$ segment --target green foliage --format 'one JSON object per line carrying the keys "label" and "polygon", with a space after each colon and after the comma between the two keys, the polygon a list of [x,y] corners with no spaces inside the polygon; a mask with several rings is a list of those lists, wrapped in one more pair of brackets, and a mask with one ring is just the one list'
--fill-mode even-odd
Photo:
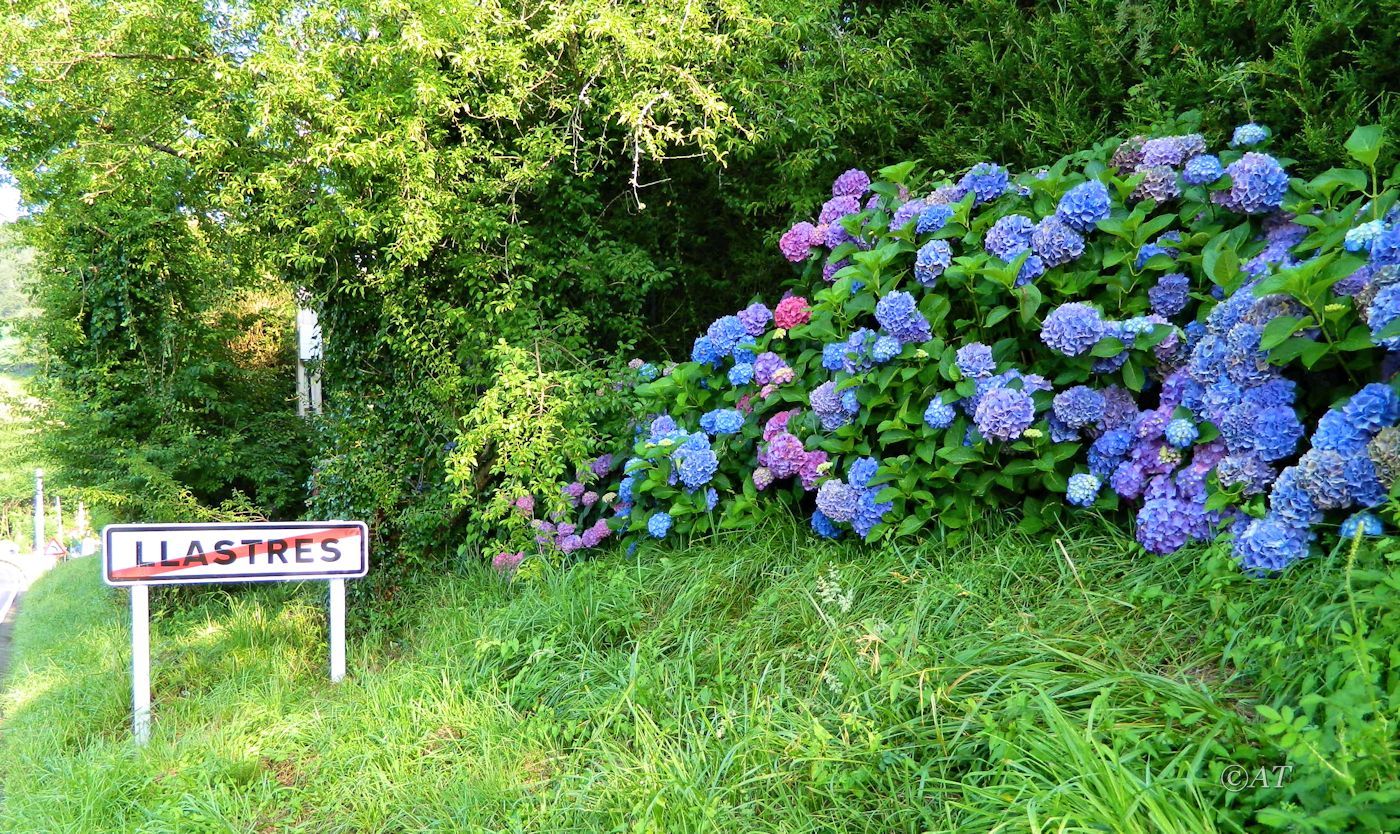
{"label": "green foliage", "polygon": [[[62,297],[41,334],[52,355],[73,365],[60,384],[81,402],[109,374],[155,381],[159,394],[114,381],[123,401],[144,406],[133,419],[77,421],[88,438],[109,447],[134,423],[146,427],[143,458],[170,479],[156,494],[187,489],[198,503],[216,504],[237,488],[265,511],[292,512],[285,496],[301,471],[241,484],[175,468],[198,444],[180,423],[193,394],[165,371],[224,369],[219,338],[171,340],[233,287],[261,289],[269,278],[313,292],[327,330],[326,394],[332,410],[315,457],[333,458],[358,441],[361,466],[342,470],[344,495],[317,499],[375,507],[390,542],[413,525],[422,551],[445,555],[472,516],[446,510],[462,501],[443,447],[456,439],[477,396],[492,386],[497,341],[526,349],[544,332],[565,351],[551,351],[545,374],[585,367],[627,341],[652,354],[684,348],[683,336],[769,283],[778,262],[770,232],[817,205],[832,174],[861,162],[918,157],[952,169],[986,157],[1016,165],[1085,146],[1099,136],[1199,108],[1205,128],[1218,131],[1251,116],[1276,128],[1294,158],[1337,162],[1344,129],[1360,120],[1396,128],[1397,108],[1386,76],[1398,23],[1392,7],[1332,1],[1307,5],[1261,0],[1226,7],[1204,0],[1049,5],[810,2],[747,0],[699,6],[688,2],[386,3],[369,0],[305,6],[263,0],[217,7],[185,0],[146,0],[133,4],[13,0],[3,27],[8,67],[0,100],[0,154],[34,208],[46,283]],[[173,509],[83,462],[79,476],[104,482],[130,501],[127,514],[153,517]],[[228,388],[219,410],[285,416],[287,400]],[[226,433],[275,449],[292,443],[288,424],[267,445],[245,421]],[[71,349],[74,337],[122,340],[123,355]],[[109,306],[130,289],[135,307]]]}

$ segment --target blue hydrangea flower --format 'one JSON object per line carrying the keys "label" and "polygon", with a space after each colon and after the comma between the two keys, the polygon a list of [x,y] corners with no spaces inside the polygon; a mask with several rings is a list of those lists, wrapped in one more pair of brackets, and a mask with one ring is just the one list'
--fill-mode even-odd
{"label": "blue hydrangea flower", "polygon": [[1269,130],[1264,126],[1252,122],[1235,127],[1230,145],[1237,147],[1251,147],[1262,143],[1269,138]]}
{"label": "blue hydrangea flower", "polygon": [[974,342],[960,348],[956,354],[956,365],[958,369],[965,378],[978,379],[989,377],[995,372],[995,361],[990,347],[980,342]]}
{"label": "blue hydrangea flower", "polygon": [[1102,484],[1100,479],[1091,474],[1078,473],[1069,477],[1067,492],[1067,500],[1072,506],[1087,507],[1093,504],[1096,499]]}
{"label": "blue hydrangea flower", "polygon": [[969,191],[975,194],[975,203],[980,204],[992,201],[1001,196],[1007,190],[1009,179],[1007,171],[999,165],[989,162],[975,164],[960,180],[959,185],[965,192]]}
{"label": "blue hydrangea flower", "polygon": [[717,352],[722,356],[726,356],[732,353],[738,344],[750,336],[742,320],[736,315],[728,315],[720,318],[713,322],[707,330],[706,335]]}
{"label": "blue hydrangea flower", "polygon": [[1071,302],[1059,306],[1047,316],[1042,325],[1041,339],[1050,349],[1067,356],[1078,356],[1090,351],[1104,334],[1105,325],[1098,310],[1081,303]]}
{"label": "blue hydrangea flower", "polygon": [[1342,408],[1342,413],[1349,423],[1368,435],[1373,435],[1383,428],[1395,425],[1400,418],[1400,398],[1391,386],[1381,383],[1372,383],[1365,386],[1350,398]]}
{"label": "blue hydrangea flower", "polygon": [[1359,533],[1364,536],[1381,536],[1384,532],[1384,527],[1380,518],[1369,512],[1363,511],[1354,514],[1346,519],[1341,526],[1340,533],[1343,538],[1351,539]]}
{"label": "blue hydrangea flower", "polygon": [[876,474],[879,466],[879,461],[872,457],[863,457],[852,461],[847,470],[847,481],[854,486],[863,488],[867,487]]}
{"label": "blue hydrangea flower", "polygon": [[1343,508],[1351,504],[1351,492],[1346,477],[1346,460],[1339,452],[1314,448],[1303,455],[1296,466],[1298,483],[1310,497],[1317,508],[1324,511]]}
{"label": "blue hydrangea flower", "polygon": [[1400,223],[1389,228],[1373,241],[1371,247],[1370,264],[1374,267],[1380,267],[1400,265]]}
{"label": "blue hydrangea flower", "polygon": [[945,240],[938,239],[930,241],[922,246],[918,251],[915,261],[914,272],[916,280],[924,287],[931,288],[935,286],[938,278],[952,264],[952,252],[950,244]]}
{"label": "blue hydrangea flower", "polygon": [[717,367],[721,364],[723,355],[716,347],[708,336],[701,336],[696,339],[693,346],[691,357],[692,361],[702,364]]}
{"label": "blue hydrangea flower", "polygon": [[923,416],[925,424],[934,429],[944,429],[953,423],[956,417],[956,412],[953,406],[943,403],[939,397],[935,396],[927,406]]}
{"label": "blue hydrangea flower", "polygon": [[1003,387],[991,390],[981,397],[975,411],[974,417],[979,433],[990,439],[1007,441],[1019,438],[1034,421],[1034,404],[1030,396],[1021,390]]}
{"label": "blue hydrangea flower", "polygon": [[1058,394],[1052,399],[1052,408],[1055,416],[1066,426],[1072,429],[1079,429],[1096,424],[1101,420],[1105,412],[1105,400],[1101,393],[1085,385],[1076,385]]}
{"label": "blue hydrangea flower", "polygon": [[1195,186],[1208,185],[1220,179],[1224,174],[1224,169],[1218,157],[1210,154],[1200,154],[1188,160],[1183,170],[1183,180],[1187,183]]}
{"label": "blue hydrangea flower", "polygon": [[824,345],[821,362],[823,369],[834,372],[843,370],[846,361],[847,343],[843,342],[835,342]]}
{"label": "blue hydrangea flower", "polygon": [[1084,238],[1063,220],[1053,214],[1042,219],[1035,227],[1030,239],[1030,245],[1035,254],[1043,260],[1045,267],[1052,268],[1068,263],[1083,254],[1085,246]]}
{"label": "blue hydrangea flower", "polygon": [[1262,519],[1253,519],[1235,534],[1234,554],[1243,569],[1252,573],[1277,573],[1293,563],[1306,557],[1308,553],[1308,543],[1307,528],[1298,526],[1286,520],[1272,514]]}
{"label": "blue hydrangea flower", "polygon": [[990,254],[1004,261],[1011,262],[1021,253],[1030,248],[1032,236],[1035,230],[1035,224],[1030,218],[1020,214],[1011,214],[998,219],[987,231],[984,238],[984,248]]}
{"label": "blue hydrangea flower", "polygon": [[[837,392],[835,382],[828,381],[813,389],[809,396],[809,404],[818,417],[823,429],[827,431],[833,431],[850,423],[858,409],[854,410],[847,409],[847,399],[844,392]],[[854,388],[846,390],[854,393]]]}
{"label": "blue hydrangea flower", "polygon": [[648,518],[647,525],[647,529],[650,535],[655,538],[660,539],[665,537],[671,528],[673,521],[671,516],[665,512],[656,512]]}
{"label": "blue hydrangea flower", "polygon": [[1365,448],[1369,438],[1368,434],[1345,417],[1340,410],[1334,409],[1320,417],[1312,438],[1313,449],[1319,449],[1336,451],[1344,455],[1354,454]]}
{"label": "blue hydrangea flower", "polygon": [[713,511],[717,505],[718,501],[718,492],[713,488],[707,488],[705,493],[706,509],[708,511]]}
{"label": "blue hydrangea flower", "polygon": [[703,430],[713,435],[724,435],[738,433],[744,426],[744,417],[740,412],[734,409],[727,408],[712,410],[701,417],[700,423]]}
{"label": "blue hydrangea flower", "polygon": [[1167,317],[1176,315],[1184,310],[1189,300],[1190,279],[1182,273],[1167,273],[1158,278],[1157,283],[1147,292],[1153,313]]}
{"label": "blue hydrangea flower", "polygon": [[1098,222],[1109,218],[1111,211],[1111,203],[1108,190],[1104,184],[1096,180],[1090,180],[1073,187],[1062,196],[1055,213],[1062,220],[1074,230],[1083,233],[1093,230]]}
{"label": "blue hydrangea flower", "polygon": [[1373,220],[1356,226],[1346,232],[1344,239],[1344,248],[1350,252],[1370,251],[1373,245],[1387,229],[1384,220]]}
{"label": "blue hydrangea flower", "polygon": [[682,447],[674,456],[677,465],[675,472],[682,484],[690,491],[694,491],[705,485],[712,479],[718,468],[718,459],[713,450],[706,448],[693,449]]}
{"label": "blue hydrangea flower", "polygon": [[1400,349],[1400,337],[1394,336],[1381,337],[1381,333],[1400,315],[1400,283],[1392,283],[1381,287],[1375,294],[1367,308],[1367,321],[1371,331],[1374,343],[1390,350]]}
{"label": "blue hydrangea flower", "polygon": [[1262,460],[1270,462],[1281,460],[1292,455],[1304,433],[1304,427],[1291,407],[1284,405],[1266,407],[1258,410],[1253,417],[1251,445]]}
{"label": "blue hydrangea flower", "polygon": [[877,303],[875,314],[877,320],[885,331],[904,344],[924,342],[931,338],[931,330],[928,320],[919,312],[915,299],[908,292],[894,292],[886,295]]}
{"label": "blue hydrangea flower", "polygon": [[1174,497],[1157,497],[1146,500],[1137,515],[1136,537],[1146,550],[1157,555],[1165,555],[1176,551],[1190,541],[1199,526],[1200,509],[1191,502]]}
{"label": "blue hydrangea flower", "polygon": [[837,539],[841,534],[841,530],[819,509],[814,511],[810,521],[811,528],[818,536],[828,539]]}
{"label": "blue hydrangea flower", "polygon": [[659,369],[653,364],[649,363],[645,363],[637,369],[639,379],[644,382],[650,382],[656,380],[659,376]]}
{"label": "blue hydrangea flower", "polygon": [[862,490],[855,516],[851,523],[857,535],[864,539],[870,534],[875,526],[885,520],[886,515],[893,509],[893,502],[876,502],[877,489],[870,488]]}
{"label": "blue hydrangea flower", "polygon": [[883,364],[898,356],[902,350],[902,345],[899,340],[891,336],[885,335],[879,337],[874,343],[871,349],[871,356],[876,363]]}
{"label": "blue hydrangea flower", "polygon": [[953,209],[945,204],[934,203],[925,207],[919,218],[916,228],[916,233],[921,235],[934,233],[942,229],[953,216]]}
{"label": "blue hydrangea flower", "polygon": [[1171,421],[1165,429],[1165,437],[1172,446],[1181,449],[1191,446],[1199,436],[1199,431],[1197,427],[1190,419],[1179,418]]}
{"label": "blue hydrangea flower", "polygon": [[1322,513],[1300,482],[1298,467],[1290,466],[1285,469],[1275,481],[1270,494],[1269,502],[1271,514],[1284,519],[1295,525],[1306,527],[1322,519]]}
{"label": "blue hydrangea flower", "polygon": [[1212,192],[1212,200],[1232,211],[1247,214],[1262,214],[1279,209],[1288,188],[1288,176],[1278,161],[1270,155],[1256,152],[1248,152],[1227,168],[1226,172],[1232,180],[1229,189]]}

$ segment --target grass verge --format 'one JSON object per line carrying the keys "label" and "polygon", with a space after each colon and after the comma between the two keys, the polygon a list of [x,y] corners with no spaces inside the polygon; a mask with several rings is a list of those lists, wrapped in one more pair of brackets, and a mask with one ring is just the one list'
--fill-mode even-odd
{"label": "grass verge", "polygon": [[[0,721],[1,829],[8,832],[273,832],[564,831],[1235,832],[1317,815],[1309,801],[1340,812],[1322,763],[1287,783],[1225,787],[1226,768],[1308,760],[1270,729],[1279,706],[1301,701],[1299,651],[1324,657],[1303,635],[1369,660],[1371,650],[1317,631],[1316,618],[1374,606],[1392,571],[1356,568],[1356,553],[1336,555],[1270,584],[1235,577],[1217,550],[1146,559],[1117,533],[1085,527],[1055,536],[1008,533],[874,551],[811,542],[791,529],[701,543],[682,551],[642,550],[634,560],[617,554],[510,586],[483,569],[438,580],[414,593],[414,626],[392,635],[366,627],[351,647],[351,678],[337,687],[325,681],[323,585],[283,586],[205,593],[179,610],[158,603],[154,650],[156,721],[152,745],[139,751],[129,741],[125,596],[101,586],[93,559],[62,565],[33,588],[23,608]],[[1346,770],[1352,789],[1373,792],[1323,830],[1348,830],[1363,813],[1382,820],[1397,770]],[[1365,719],[1394,720],[1390,702]],[[1377,749],[1395,753],[1394,724]]]}

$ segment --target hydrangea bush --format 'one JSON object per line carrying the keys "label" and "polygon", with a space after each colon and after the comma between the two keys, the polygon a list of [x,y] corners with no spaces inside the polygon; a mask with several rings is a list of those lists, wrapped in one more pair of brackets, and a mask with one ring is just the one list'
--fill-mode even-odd
{"label": "hydrangea bush", "polygon": [[1070,511],[1129,511],[1138,541],[1151,553],[1167,554],[1192,541],[1230,535],[1240,566],[1254,573],[1274,573],[1309,554],[1330,534],[1375,535],[1396,518],[1387,501],[1400,473],[1400,402],[1390,382],[1400,347],[1400,231],[1394,184],[1376,173],[1383,140],[1376,128],[1359,128],[1346,145],[1358,169],[1332,169],[1305,181],[1269,152],[1270,132],[1250,123],[1221,143],[1186,129],[1108,142],[1035,170],[1016,172],[986,161],[957,176],[919,176],[913,163],[838,176],[826,204],[782,234],[777,247],[799,272],[792,291],[717,320],[695,339],[690,361],[663,366],[633,362],[631,377],[637,417],[617,471],[594,467],[600,485],[572,484],[584,520],[538,519],[539,543],[571,552],[616,534],[662,538],[752,523],[781,504],[808,519],[816,535],[874,540],[914,533],[934,523],[956,530],[987,509],[1018,508],[1022,525],[1035,529]]}

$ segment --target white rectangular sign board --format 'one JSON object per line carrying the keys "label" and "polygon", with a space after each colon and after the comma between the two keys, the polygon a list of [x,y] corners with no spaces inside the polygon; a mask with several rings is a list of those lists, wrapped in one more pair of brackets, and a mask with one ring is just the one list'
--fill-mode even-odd
{"label": "white rectangular sign board", "polygon": [[172,584],[343,579],[365,577],[368,567],[368,533],[364,522],[292,522],[110,525],[104,529],[104,579],[109,585]]}

